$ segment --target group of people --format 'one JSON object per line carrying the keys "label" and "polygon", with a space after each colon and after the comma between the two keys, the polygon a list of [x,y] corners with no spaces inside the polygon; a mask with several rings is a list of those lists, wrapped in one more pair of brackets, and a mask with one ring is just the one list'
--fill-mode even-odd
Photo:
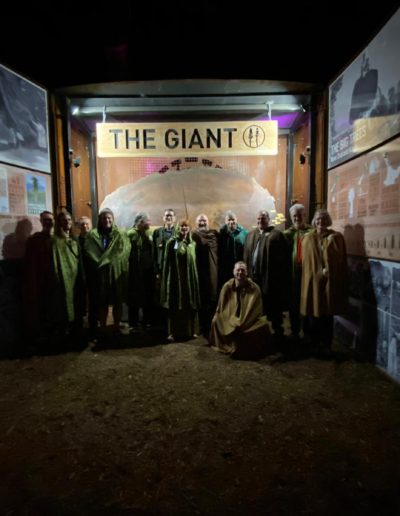
{"label": "group of people", "polygon": [[187,219],[176,221],[175,210],[165,209],[162,226],[152,231],[148,214],[143,212],[136,214],[132,228],[127,231],[117,228],[112,211],[104,208],[99,214],[97,228],[91,229],[91,220],[84,216],[79,220],[80,234],[78,238],[73,236],[71,215],[63,210],[57,215],[53,234],[54,215],[46,211],[41,214],[42,231],[29,238],[25,258],[25,311],[27,326],[40,332],[55,327],[72,336],[82,328],[82,317],[87,311],[91,338],[101,338],[105,331],[110,305],[112,308],[114,333],[119,334],[124,302],[127,306],[130,330],[145,329],[156,323],[165,323],[168,341],[190,339],[202,333],[214,348],[233,357],[257,357],[267,352],[271,336],[275,343],[283,341],[283,312],[289,310],[292,335],[309,336],[317,347],[329,348],[332,339],[333,315],[344,311],[346,306],[346,254],[343,235],[328,228],[332,222],[327,210],[317,210],[310,226],[306,224],[304,206],[295,203],[290,209],[292,226],[283,233],[271,225],[268,212],[263,210],[257,213],[255,229],[249,231],[239,224],[235,212],[227,211],[224,224],[218,231],[210,228],[207,214],[198,214],[193,230]]}

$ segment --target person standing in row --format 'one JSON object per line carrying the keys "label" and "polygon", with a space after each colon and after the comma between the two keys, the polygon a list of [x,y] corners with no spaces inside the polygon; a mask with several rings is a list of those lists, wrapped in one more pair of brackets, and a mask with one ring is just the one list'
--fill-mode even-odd
{"label": "person standing in row", "polygon": [[129,324],[132,331],[139,326],[139,309],[142,309],[143,318],[142,323],[144,329],[148,328],[151,324],[151,314],[153,302],[155,271],[153,257],[153,242],[150,230],[150,219],[146,212],[139,212],[134,219],[134,224],[132,229],[127,232],[131,243],[131,249],[129,259],[129,285],[128,294]]}
{"label": "person standing in row", "polygon": [[92,229],[92,222],[90,218],[86,216],[81,216],[78,221],[78,226],[79,232],[78,239],[82,249],[83,249],[83,247],[84,241],[86,237]]}
{"label": "person standing in row", "polygon": [[46,339],[49,335],[49,330],[51,323],[51,317],[49,311],[51,304],[52,245],[51,238],[53,233],[54,223],[54,216],[52,212],[46,210],[40,213],[40,222],[42,226],[42,230],[35,233],[27,239],[24,262],[23,299],[25,326],[27,333],[33,340],[37,339],[41,340]]}
{"label": "person standing in row", "polygon": [[247,235],[244,248],[244,260],[248,268],[249,275],[260,287],[263,298],[264,312],[271,323],[276,338],[280,339],[283,335],[283,311],[288,309],[289,301],[290,275],[290,256],[288,243],[280,231],[269,225],[270,221],[269,212],[262,210],[257,213],[257,228]]}
{"label": "person standing in row", "polygon": [[200,313],[200,329],[203,335],[208,338],[211,325],[211,320],[215,311],[218,293],[218,231],[209,228],[209,220],[206,214],[199,214],[196,219],[196,228],[193,233],[193,239],[196,243],[196,257],[197,269],[199,278],[201,306]]}
{"label": "person standing in row", "polygon": [[160,299],[161,279],[166,245],[173,235],[175,230],[176,215],[175,211],[171,208],[165,210],[163,218],[164,225],[155,229],[153,232],[153,239],[154,259],[156,279],[155,280],[155,312],[156,310],[155,319],[165,325],[166,322],[165,313],[160,305]]}
{"label": "person standing in row", "polygon": [[196,265],[196,244],[192,239],[189,222],[183,219],[178,225],[173,237],[167,242],[164,259],[161,288],[161,304],[168,312],[168,341],[173,342],[176,338],[185,339],[197,336],[199,332],[199,324],[198,311],[200,307],[200,300],[199,283]]}
{"label": "person standing in row", "polygon": [[321,209],[316,211],[312,223],[315,229],[309,232],[303,239],[302,252],[303,259],[302,274],[301,301],[300,309],[302,314],[310,319],[310,328],[314,346],[317,353],[329,355],[333,336],[333,315],[346,312],[347,305],[347,272],[346,249],[343,235],[329,228],[332,224],[332,220],[327,210]]}
{"label": "person standing in row", "polygon": [[236,263],[239,261],[243,260],[244,243],[248,232],[244,227],[238,224],[236,214],[231,211],[227,211],[225,218],[225,223],[221,228],[219,233],[218,252],[218,260],[219,270],[218,277],[220,289],[232,276],[232,272]]}
{"label": "person standing in row", "polygon": [[115,333],[119,334],[122,311],[122,304],[126,297],[126,292],[128,281],[128,260],[130,252],[130,242],[125,232],[121,230],[115,225],[113,212],[106,207],[99,214],[97,227],[88,234],[85,240],[84,247],[85,263],[87,267],[87,278],[90,297],[95,303],[97,317],[100,323],[100,330],[103,334],[106,326],[109,304],[113,306],[113,320]]}
{"label": "person standing in row", "polygon": [[57,214],[54,235],[52,238],[52,254],[53,258],[52,262],[52,297],[53,301],[52,306],[53,321],[55,326],[61,333],[62,338],[69,336],[76,339],[81,338],[82,324],[82,319],[84,312],[84,305],[85,301],[84,290],[84,276],[81,249],[77,240],[72,234],[72,218],[70,213],[64,211]]}
{"label": "person standing in row", "polygon": [[162,269],[165,250],[166,244],[173,235],[175,228],[176,217],[173,209],[170,208],[165,210],[163,218],[164,225],[155,229],[153,232],[153,241],[155,261],[156,273],[159,277],[162,273]]}
{"label": "person standing in row", "polygon": [[[96,336],[97,326],[97,317],[95,305],[95,300],[91,300],[91,292],[86,286],[86,312],[88,316],[89,334],[89,340],[93,340]],[[78,221],[78,227],[79,231],[78,240],[82,253],[82,258],[84,269],[85,271],[87,268],[85,263],[84,244],[87,236],[92,229],[92,222],[90,218],[86,216],[81,216]]]}
{"label": "person standing in row", "polygon": [[[313,228],[306,223],[305,207],[301,204],[297,203],[290,207],[289,211],[292,223],[291,227],[284,231],[284,235],[288,241],[291,251],[291,268],[292,272],[291,279],[291,296],[289,312],[292,336],[298,337],[302,328],[300,312],[301,287],[302,267],[302,244],[304,236]],[[305,333],[308,333],[306,319],[303,323]]]}

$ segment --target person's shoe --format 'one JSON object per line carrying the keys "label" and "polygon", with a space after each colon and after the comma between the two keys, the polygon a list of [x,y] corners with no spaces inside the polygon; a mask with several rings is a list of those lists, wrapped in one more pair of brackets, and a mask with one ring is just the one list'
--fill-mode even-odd
{"label": "person's shoe", "polygon": [[169,336],[168,334],[167,341],[167,342],[172,343],[175,341],[174,337],[171,333]]}
{"label": "person's shoe", "polygon": [[195,334],[194,332],[193,337],[195,339],[199,337],[196,333]]}

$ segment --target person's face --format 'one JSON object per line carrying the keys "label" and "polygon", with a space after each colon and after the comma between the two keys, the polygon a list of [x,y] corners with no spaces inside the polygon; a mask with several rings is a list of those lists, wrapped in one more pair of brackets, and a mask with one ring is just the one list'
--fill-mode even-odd
{"label": "person's face", "polygon": [[111,213],[105,213],[100,216],[100,226],[104,229],[111,229],[113,224],[113,217]]}
{"label": "person's face", "polygon": [[267,228],[269,224],[270,219],[268,214],[265,212],[260,212],[257,217],[257,225],[259,229],[263,230]]}
{"label": "person's face", "polygon": [[138,226],[137,226],[139,231],[144,231],[149,229],[150,225],[150,219],[148,218],[144,218],[146,219],[142,219],[138,224]]}
{"label": "person's face", "polygon": [[295,227],[297,228],[301,227],[304,223],[304,211],[302,210],[297,210],[293,213],[292,217],[292,221]]}
{"label": "person's face", "polygon": [[165,211],[163,219],[165,225],[170,227],[170,226],[174,225],[176,218],[173,212],[168,210],[166,211]]}
{"label": "person's face", "polygon": [[64,214],[64,215],[60,217],[60,227],[66,232],[70,232],[70,231],[72,227],[72,219],[70,215],[68,214]]}
{"label": "person's face", "polygon": [[319,233],[326,231],[329,225],[329,220],[327,215],[318,213],[316,218],[315,221],[315,226],[317,230],[318,234]]}
{"label": "person's face", "polygon": [[181,238],[185,239],[189,233],[189,226],[185,224],[184,224],[180,226],[180,234]]}
{"label": "person's face", "polygon": [[43,214],[40,220],[42,227],[45,230],[50,230],[53,228],[54,224],[54,216],[51,214]]}
{"label": "person's face", "polygon": [[82,235],[86,235],[91,229],[91,223],[89,219],[81,219],[80,222],[79,226],[80,228],[80,234]]}
{"label": "person's face", "polygon": [[226,217],[226,223],[229,230],[230,231],[232,232],[236,230],[237,226],[237,218],[234,216],[230,216]]}
{"label": "person's face", "polygon": [[197,228],[200,230],[207,230],[208,228],[208,220],[207,216],[203,215],[201,215],[197,217],[196,222]]}
{"label": "person's face", "polygon": [[247,268],[242,264],[236,264],[234,267],[233,274],[235,279],[239,282],[243,282],[247,277]]}

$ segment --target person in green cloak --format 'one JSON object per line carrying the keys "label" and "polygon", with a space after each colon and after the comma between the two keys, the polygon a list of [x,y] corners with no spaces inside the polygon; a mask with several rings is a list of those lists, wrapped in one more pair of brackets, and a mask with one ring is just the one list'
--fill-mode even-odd
{"label": "person in green cloak", "polygon": [[130,242],[125,231],[118,229],[114,222],[114,214],[110,209],[105,208],[99,212],[97,227],[89,232],[84,243],[84,253],[89,296],[90,302],[94,303],[95,309],[100,326],[102,336],[106,327],[109,306],[113,306],[113,329],[116,334],[120,334],[120,324],[122,313],[122,304],[126,299],[126,291],[128,283],[128,261],[130,250]]}
{"label": "person in green cloak", "polygon": [[52,280],[52,293],[53,301],[52,305],[53,319],[56,331],[61,332],[62,337],[70,336],[73,339],[78,338],[82,329],[82,319],[84,311],[84,275],[82,262],[81,249],[77,239],[72,236],[72,218],[69,212],[63,211],[57,214],[54,234],[52,237],[52,267],[53,271]]}
{"label": "person in green cloak", "polygon": [[196,244],[192,239],[189,222],[183,219],[177,226],[174,236],[167,242],[165,251],[161,287],[161,305],[168,310],[168,341],[172,342],[177,338],[182,339],[195,338],[199,332],[199,326],[198,311],[200,307],[200,298],[198,277],[196,265]]}

